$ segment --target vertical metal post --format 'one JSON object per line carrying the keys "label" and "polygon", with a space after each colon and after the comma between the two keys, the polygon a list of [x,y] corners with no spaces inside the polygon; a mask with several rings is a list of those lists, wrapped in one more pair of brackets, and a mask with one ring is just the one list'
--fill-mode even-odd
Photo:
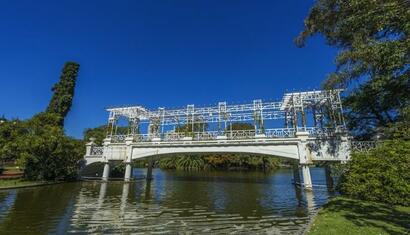
{"label": "vertical metal post", "polygon": [[341,91],[340,90],[336,91],[338,92],[338,100],[340,109],[340,113],[341,123],[345,129],[346,125],[343,114],[343,108],[341,99],[340,94]]}
{"label": "vertical metal post", "polygon": [[312,112],[314,124],[314,127],[318,126],[317,125],[316,109],[316,106],[313,106],[312,108]]}

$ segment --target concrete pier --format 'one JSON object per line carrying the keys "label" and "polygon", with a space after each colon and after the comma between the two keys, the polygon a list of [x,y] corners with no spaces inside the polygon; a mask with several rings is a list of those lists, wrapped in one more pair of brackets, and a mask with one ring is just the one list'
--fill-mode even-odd
{"label": "concrete pier", "polygon": [[308,165],[304,164],[305,165],[301,165],[303,178],[303,184],[305,189],[308,190],[312,190],[312,183],[311,179],[310,170]]}
{"label": "concrete pier", "polygon": [[104,166],[104,168],[102,178],[103,181],[108,181],[109,177],[110,170],[110,166],[108,162],[106,162]]}
{"label": "concrete pier", "polygon": [[126,182],[129,182],[131,180],[132,176],[132,168],[131,163],[126,163],[124,178],[125,183]]}

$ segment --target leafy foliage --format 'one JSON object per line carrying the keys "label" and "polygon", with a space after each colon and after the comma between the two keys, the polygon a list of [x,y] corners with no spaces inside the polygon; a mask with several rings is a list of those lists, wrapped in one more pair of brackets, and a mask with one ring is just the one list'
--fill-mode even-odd
{"label": "leafy foliage", "polygon": [[107,125],[103,125],[95,128],[86,128],[83,134],[84,138],[83,136],[84,141],[89,141],[90,138],[95,138],[95,141],[94,141],[97,145],[101,145],[108,132],[108,128]]}
{"label": "leafy foliage", "polygon": [[383,202],[391,204],[410,205],[410,198],[407,196],[410,195],[410,141],[398,139],[387,141],[382,145],[375,149],[367,153],[354,153],[347,166],[347,170],[343,177],[341,184],[341,192],[354,198],[360,199]]}
{"label": "leafy foliage", "polygon": [[208,127],[208,125],[207,123],[203,123],[198,121],[193,123],[190,121],[188,121],[188,123],[183,125],[179,125],[175,128],[175,132],[183,133],[187,133],[198,132],[206,131]]}
{"label": "leafy foliage", "polygon": [[123,178],[125,173],[125,163],[121,162],[121,163],[113,165],[113,166],[110,171],[110,177],[119,178]]}
{"label": "leafy foliage", "polygon": [[410,104],[410,12],[410,1],[400,0],[319,0],[314,5],[305,21],[305,28],[296,40],[297,45],[303,46],[307,38],[316,34],[323,35],[329,45],[337,47],[340,51],[336,58],[337,71],[329,76],[324,85],[325,88],[351,88],[350,93],[345,101],[349,111],[348,116],[349,123],[355,130],[358,135],[370,136],[380,127],[384,128],[396,121],[399,111]]}
{"label": "leafy foliage", "polygon": [[37,114],[30,119],[25,121],[15,120],[7,120],[3,117],[0,121],[0,156],[3,161],[17,161],[24,170],[25,178],[32,180],[69,180],[77,177],[80,164],[85,148],[83,142],[66,136],[63,129],[64,119],[70,109],[72,102],[77,74],[79,65],[73,62],[66,63],[61,76],[60,82],[53,87],[54,94],[50,102],[46,112]]}
{"label": "leafy foliage", "polygon": [[53,86],[52,90],[54,93],[49,104],[47,108],[47,112],[51,113],[55,113],[61,116],[62,118],[59,124],[63,126],[65,118],[71,108],[72,102],[74,95],[74,91],[77,77],[79,68],[79,64],[72,62],[67,62],[64,66],[59,82]]}
{"label": "leafy foliage", "polygon": [[387,135],[383,138],[394,139],[401,139],[406,141],[410,141],[410,107],[404,108],[406,109],[401,110],[400,114],[398,118],[398,121],[393,124],[391,124],[384,130],[384,134]]}
{"label": "leafy foliage", "polygon": [[19,147],[16,141],[18,137],[25,134],[26,132],[24,128],[23,122],[17,119],[11,120],[2,119],[0,126],[0,158],[3,162],[7,162],[14,161],[18,158]]}
{"label": "leafy foliage", "polygon": [[31,119],[21,124],[22,131],[12,142],[8,142],[9,145],[16,146],[16,148],[13,148],[14,155],[23,169],[26,178],[32,180],[66,180],[73,179],[77,176],[79,163],[83,156],[84,146],[82,142],[71,138],[64,135],[63,129],[57,124],[61,122],[61,118],[58,114],[46,113],[41,113],[36,115]]}
{"label": "leafy foliage", "polygon": [[230,124],[229,124],[226,129],[226,131],[233,130],[253,130],[255,129],[254,125],[250,124],[251,123],[241,122],[235,122]]}
{"label": "leafy foliage", "polygon": [[281,161],[277,158],[271,157],[247,154],[238,154],[225,153],[221,154],[183,155],[175,155],[167,157],[160,158],[158,162],[158,167],[165,169],[183,169],[188,170],[195,169],[199,170],[210,169],[223,169],[227,170],[231,169],[250,170],[269,170],[278,168]]}
{"label": "leafy foliage", "polygon": [[[101,145],[106,137],[109,130],[107,125],[103,125],[93,128],[86,128],[83,134],[83,140],[87,142],[91,138],[95,138],[95,141],[94,141],[97,145]],[[128,127],[124,126],[118,126],[117,128],[117,132],[120,133],[127,133],[128,131]]]}

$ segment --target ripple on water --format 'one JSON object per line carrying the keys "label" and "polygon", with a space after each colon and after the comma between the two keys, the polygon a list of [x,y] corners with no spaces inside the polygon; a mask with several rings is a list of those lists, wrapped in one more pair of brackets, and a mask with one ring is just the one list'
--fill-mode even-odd
{"label": "ripple on water", "polygon": [[[318,189],[312,194],[296,190],[291,183],[292,173],[289,169],[268,174],[258,173],[203,173],[188,173],[161,171],[155,170],[153,182],[138,181],[128,184],[117,182],[102,183],[98,182],[88,182],[48,186],[30,189],[0,192],[0,234],[27,233],[66,233],[85,234],[100,233],[117,234],[121,233],[142,234],[208,233],[213,234],[293,234],[301,232],[308,222],[310,213],[326,201],[328,197],[327,190]],[[322,175],[321,170],[316,170],[311,172],[314,180]]]}

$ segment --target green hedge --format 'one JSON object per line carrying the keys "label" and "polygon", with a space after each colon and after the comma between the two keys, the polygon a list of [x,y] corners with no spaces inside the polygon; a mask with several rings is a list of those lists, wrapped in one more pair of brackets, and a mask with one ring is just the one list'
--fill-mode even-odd
{"label": "green hedge", "polygon": [[347,170],[341,180],[341,192],[353,198],[408,206],[410,205],[410,141],[402,140],[391,140],[384,143],[372,151],[365,153],[353,153],[352,159],[347,166]]}

